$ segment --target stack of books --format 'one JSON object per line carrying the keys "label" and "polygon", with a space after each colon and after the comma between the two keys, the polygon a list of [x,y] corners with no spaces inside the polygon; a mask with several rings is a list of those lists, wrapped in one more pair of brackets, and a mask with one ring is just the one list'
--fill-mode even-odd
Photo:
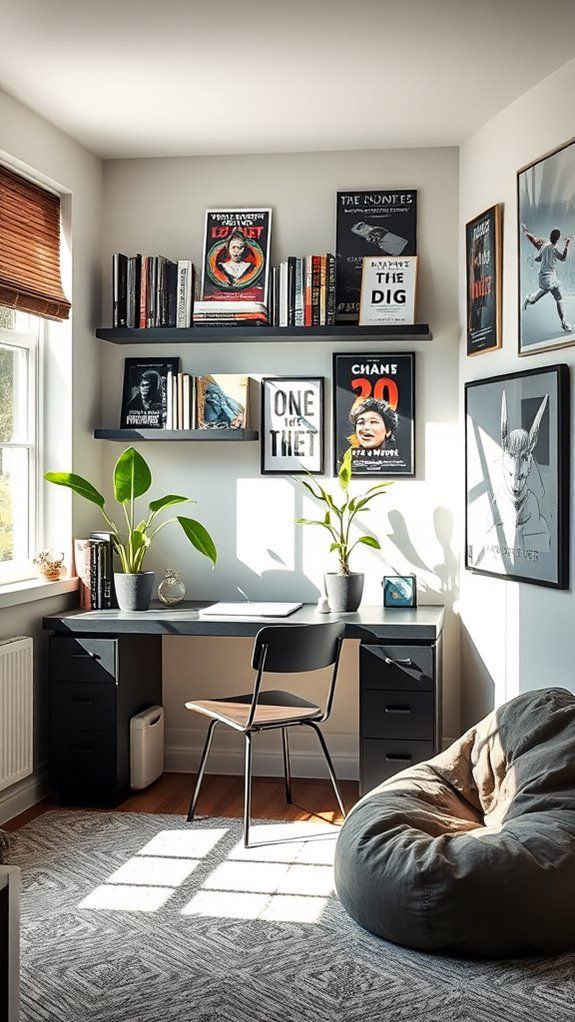
{"label": "stack of books", "polygon": [[333,254],[328,253],[324,255],[310,255],[303,257],[290,257],[272,269],[270,325],[277,326],[296,326],[311,327],[335,324],[336,300],[336,260]]}
{"label": "stack of books", "polygon": [[166,396],[167,400],[165,428],[172,430],[182,429],[187,430],[195,428],[196,424],[195,407],[195,377],[187,373],[179,372],[174,372],[170,369],[167,375],[167,381]]}
{"label": "stack of books", "polygon": [[115,595],[113,579],[113,549],[112,534],[108,532],[93,532],[88,539],[75,539],[74,544],[75,566],[80,583],[80,609],[91,610],[108,609],[117,606]]}
{"label": "stack of books", "polygon": [[257,325],[268,325],[268,313],[266,305],[260,302],[237,300],[210,300],[208,301],[196,301],[193,310],[193,319],[194,325],[210,326]]}
{"label": "stack of books", "polygon": [[121,253],[114,253],[113,258],[113,328],[123,327],[134,328],[167,327],[184,328],[191,326],[193,301],[194,269],[191,260],[172,261],[163,256],[149,256],[143,257],[139,254],[129,257]]}

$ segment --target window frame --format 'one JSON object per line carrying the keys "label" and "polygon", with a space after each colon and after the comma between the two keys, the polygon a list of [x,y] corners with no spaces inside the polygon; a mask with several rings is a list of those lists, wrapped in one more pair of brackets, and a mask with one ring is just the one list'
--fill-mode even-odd
{"label": "window frame", "polygon": [[32,562],[33,558],[42,547],[44,538],[42,489],[43,463],[44,380],[44,358],[46,321],[30,314],[15,312],[14,328],[0,327],[0,344],[5,347],[26,351],[27,364],[27,440],[0,441],[0,448],[15,449],[24,449],[28,451],[28,556],[22,559],[0,562],[0,586],[28,580],[37,576]]}

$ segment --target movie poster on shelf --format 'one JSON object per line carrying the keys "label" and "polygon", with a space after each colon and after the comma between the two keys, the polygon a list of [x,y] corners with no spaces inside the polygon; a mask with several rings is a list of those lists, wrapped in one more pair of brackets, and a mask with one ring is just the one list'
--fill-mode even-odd
{"label": "movie poster on shelf", "polygon": [[352,447],[352,474],[371,477],[410,476],[415,473],[415,357],[414,353],[398,354],[381,353],[377,355],[353,354],[337,354],[333,355],[334,427],[334,473],[338,470],[347,448]]}
{"label": "movie poster on shelf", "polygon": [[410,256],[395,258],[367,257],[363,259],[359,321],[360,326],[393,326],[411,324],[416,322],[415,311],[418,256]]}
{"label": "movie poster on shelf", "polygon": [[141,428],[165,428],[167,415],[167,381],[170,370],[175,376],[180,368],[180,359],[176,357],[162,358],[125,358],[124,363],[124,378],[120,428],[136,429]]}
{"label": "movie poster on shelf", "polygon": [[502,247],[501,233],[502,207],[498,204],[493,206],[466,224],[466,270],[467,292],[467,355],[474,355],[501,347],[501,327],[502,281],[501,277]]}
{"label": "movie poster on shelf", "polygon": [[323,474],[324,427],[323,420],[323,377],[271,377],[262,379],[261,454],[261,474],[284,473],[294,475],[306,473]]}
{"label": "movie poster on shelf", "polygon": [[196,381],[197,425],[198,429],[245,429],[248,425],[248,405],[249,377],[244,374],[214,374],[198,377]]}
{"label": "movie poster on shelf", "polygon": [[268,303],[272,209],[208,209],[206,213],[202,272],[201,295],[203,301],[238,301]]}
{"label": "movie poster on shelf", "polygon": [[417,191],[412,189],[338,191],[336,199],[336,248],[337,268],[336,291],[336,323],[358,323],[359,317],[362,265],[363,258],[369,256],[389,257],[412,256],[417,254],[416,234],[417,218]]}

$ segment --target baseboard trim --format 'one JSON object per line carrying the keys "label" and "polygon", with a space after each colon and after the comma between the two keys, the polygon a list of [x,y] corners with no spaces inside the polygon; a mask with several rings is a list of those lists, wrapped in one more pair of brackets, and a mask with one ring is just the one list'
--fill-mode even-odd
{"label": "baseboard trim", "polygon": [[48,765],[46,764],[41,767],[30,777],[19,783],[13,791],[9,789],[0,795],[0,825],[4,824],[32,807],[45,798],[50,792]]}
{"label": "baseboard trim", "polygon": [[[202,742],[198,734],[198,741],[184,746],[175,743],[167,742],[165,752],[165,770],[169,772],[193,773],[197,771],[202,748]],[[329,778],[326,763],[320,751],[309,750],[303,751],[291,748],[289,752],[292,776],[306,778]],[[228,749],[213,749],[208,760],[207,772],[226,775],[241,775],[243,771],[243,743],[238,748]],[[283,776],[283,763],[281,751],[262,748],[257,749],[257,738],[253,744],[253,776]],[[357,780],[359,775],[358,755],[338,751],[334,748],[334,743],[330,743],[330,752],[337,778]]]}

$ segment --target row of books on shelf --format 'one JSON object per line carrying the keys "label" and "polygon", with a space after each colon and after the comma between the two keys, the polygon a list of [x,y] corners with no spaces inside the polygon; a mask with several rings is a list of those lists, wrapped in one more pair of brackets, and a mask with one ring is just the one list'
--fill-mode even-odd
{"label": "row of books on shelf", "polygon": [[186,328],[191,325],[194,281],[194,267],[190,260],[173,261],[163,256],[128,256],[117,252],[113,256],[113,327],[141,328],[162,327]]}
{"label": "row of books on shelf", "polygon": [[114,589],[113,572],[113,549],[112,534],[108,532],[91,532],[89,538],[74,540],[75,571],[80,583],[80,609],[91,610],[109,609],[117,606]]}
{"label": "row of books on shelf", "polygon": [[198,376],[182,372],[179,357],[162,357],[158,358],[125,358],[123,394],[120,427],[130,429],[146,428],[185,429],[246,429],[248,413],[248,376],[244,374],[221,374]]}
{"label": "row of books on shelf", "polygon": [[334,254],[328,253],[324,255],[310,255],[303,257],[291,257],[272,268],[271,300],[269,312],[269,324],[273,326],[302,326],[306,327],[330,325],[335,324],[336,310],[336,260]]}

